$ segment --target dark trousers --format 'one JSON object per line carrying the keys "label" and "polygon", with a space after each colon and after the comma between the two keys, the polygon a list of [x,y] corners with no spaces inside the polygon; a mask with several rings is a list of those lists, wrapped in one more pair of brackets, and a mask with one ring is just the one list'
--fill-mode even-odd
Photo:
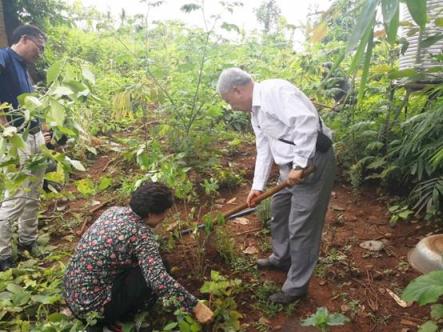
{"label": "dark trousers", "polygon": [[157,299],[157,297],[147,285],[139,265],[124,272],[115,279],[112,290],[111,301],[104,306],[104,316],[103,320],[98,322],[96,326],[111,325],[118,321],[124,321],[128,320],[139,310],[143,308],[148,309],[153,306]]}

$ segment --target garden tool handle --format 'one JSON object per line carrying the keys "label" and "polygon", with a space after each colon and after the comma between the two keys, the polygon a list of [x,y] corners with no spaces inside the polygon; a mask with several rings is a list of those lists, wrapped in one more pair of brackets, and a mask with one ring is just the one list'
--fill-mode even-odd
{"label": "garden tool handle", "polygon": [[[257,204],[285,188],[290,186],[286,179],[285,181],[271,188],[265,192],[259,195],[254,199],[254,203]],[[228,211],[224,213],[223,214],[223,215],[225,219],[232,215],[249,207],[247,203],[245,203]],[[309,166],[305,169],[303,171],[302,179],[309,175],[313,172],[315,171],[315,167],[316,166],[313,165]]]}

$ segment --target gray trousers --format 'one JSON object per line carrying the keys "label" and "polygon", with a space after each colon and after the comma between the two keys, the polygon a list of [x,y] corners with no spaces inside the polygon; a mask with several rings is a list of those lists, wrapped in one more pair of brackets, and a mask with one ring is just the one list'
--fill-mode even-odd
{"label": "gray trousers", "polygon": [[[336,164],[334,152],[332,148],[327,153],[316,153],[313,162],[316,168],[315,172],[304,179],[302,183],[283,190],[273,196],[271,205],[272,211],[271,229],[272,235],[272,254],[269,258],[272,263],[282,266],[290,266],[287,277],[282,289],[286,294],[295,296],[305,294],[308,289],[308,285],[318,258],[324,221],[336,172]],[[280,166],[280,182],[286,179],[290,170],[289,166]]]}
{"label": "gray trousers", "polygon": [[[0,261],[11,256],[11,223],[18,220],[18,228],[19,242],[25,245],[30,244],[37,239],[38,227],[38,222],[37,217],[39,206],[39,197],[45,172],[45,169],[40,168],[32,171],[14,194],[6,191],[5,196],[5,201],[0,208]],[[44,144],[44,138],[42,132],[38,132],[37,134],[28,136],[24,149],[19,151],[20,164],[22,167],[31,156],[40,152],[40,146]]]}

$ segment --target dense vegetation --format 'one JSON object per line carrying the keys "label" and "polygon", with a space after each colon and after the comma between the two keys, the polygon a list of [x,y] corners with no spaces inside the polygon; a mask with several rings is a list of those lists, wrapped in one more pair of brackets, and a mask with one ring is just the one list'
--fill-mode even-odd
{"label": "dense vegetation", "polygon": [[[23,111],[45,119],[57,137],[67,134],[71,142],[66,151],[45,150],[43,154],[32,159],[27,167],[37,167],[50,161],[58,166],[46,177],[53,182],[53,191],[45,196],[46,202],[90,195],[112,188],[122,202],[138,182],[147,178],[161,180],[173,187],[178,200],[197,206],[200,192],[212,197],[221,189],[238,185],[244,179],[235,169],[220,165],[221,156],[237,153],[243,141],[253,141],[246,115],[233,112],[216,96],[215,85],[220,70],[229,66],[239,66],[254,74],[256,80],[279,77],[293,82],[315,102],[327,123],[333,130],[342,179],[351,183],[356,190],[364,184],[374,184],[399,197],[390,208],[393,222],[409,218],[412,214],[437,223],[441,218],[443,199],[443,66],[435,67],[431,74],[416,70],[398,71],[399,54],[406,45],[397,37],[399,1],[337,0],[327,12],[311,16],[304,30],[307,38],[303,51],[294,51],[291,38],[295,27],[286,23],[274,1],[266,1],[256,12],[262,31],[249,32],[229,23],[240,2],[224,2],[224,10],[216,17],[206,17],[203,3],[185,5],[182,10],[189,15],[199,12],[204,28],[189,27],[177,21],[157,22],[151,20],[161,2],[142,1],[149,15],[127,16],[123,11],[118,19],[83,7],[77,3],[70,7],[46,0],[38,13],[38,22],[48,34],[49,40],[43,61],[37,65],[37,71],[45,77],[36,93],[22,100]],[[46,259],[50,268],[38,266],[29,261],[14,272],[0,273],[0,317],[9,319],[0,323],[1,329],[27,331],[76,331],[80,323],[65,319],[62,314],[53,313],[61,302],[60,280],[63,270],[63,253],[57,252]],[[23,143],[23,137],[9,127],[1,128],[0,151],[2,155],[1,191],[19,186],[26,175],[16,166],[17,150]],[[88,176],[86,164],[97,153],[117,153],[128,173],[113,178],[104,177],[96,184]],[[235,303],[225,302],[240,285],[235,280],[228,282],[214,271],[211,283],[204,285],[202,291],[213,295],[220,303],[230,303],[231,328],[236,331],[239,317]],[[426,1],[405,1],[414,19],[409,30],[425,29],[426,21]],[[26,1],[13,1],[19,21],[32,22],[32,6]],[[182,331],[191,331],[196,323],[178,312],[178,322],[167,325],[164,330],[171,330],[179,326]],[[440,75],[440,81],[413,90],[408,84],[422,80],[425,74]],[[63,229],[72,229],[78,221],[60,220]],[[429,45],[443,37],[438,35],[426,40]],[[54,190],[54,183],[67,185],[60,191]],[[97,141],[111,143],[97,150]],[[443,27],[441,14],[434,24]],[[384,22],[375,13],[380,6]],[[443,53],[434,60],[443,62]],[[70,183],[76,186],[74,195]],[[69,177],[75,171],[74,180]]]}

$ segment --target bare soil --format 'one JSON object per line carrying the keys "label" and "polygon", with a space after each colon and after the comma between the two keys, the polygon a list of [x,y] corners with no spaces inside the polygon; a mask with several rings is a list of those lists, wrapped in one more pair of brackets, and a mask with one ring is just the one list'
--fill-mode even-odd
{"label": "bare soil", "polygon": [[[245,331],[256,331],[258,321],[266,325],[270,331],[309,331],[313,329],[300,326],[299,321],[314,313],[318,307],[327,307],[330,312],[341,312],[352,320],[344,326],[332,328],[332,331],[416,331],[418,326],[425,321],[429,315],[429,309],[414,305],[404,308],[400,306],[390,294],[391,291],[399,296],[409,282],[419,275],[407,263],[407,253],[422,237],[443,231],[440,225],[417,220],[402,222],[393,227],[389,225],[388,201],[393,198],[377,193],[376,187],[368,187],[356,192],[339,177],[333,191],[324,229],[320,260],[310,284],[308,298],[300,301],[290,313],[281,312],[272,317],[266,317],[256,307],[251,294],[243,293],[236,298],[240,311],[244,316],[242,321]],[[210,210],[227,211],[236,205],[244,202],[249,191],[255,162],[255,147],[251,145],[223,161],[224,166],[242,169],[246,178],[246,183],[233,190],[225,190],[215,199],[202,197],[201,214]],[[238,255],[244,255],[251,263],[258,257],[265,257],[270,254],[270,235],[263,236],[262,225],[255,215],[248,215],[246,224],[230,222],[223,226],[235,240]],[[192,271],[195,266],[193,251],[197,247],[190,236],[178,241],[176,247],[164,256],[172,267],[173,275],[194,294],[199,295],[199,290],[204,280],[196,279]],[[268,271],[255,273],[236,271],[223,261],[210,240],[204,256],[205,268],[204,275],[208,277],[212,269],[217,270],[229,278],[240,278],[246,284],[271,281],[281,286],[286,277],[284,272]],[[101,176],[115,173],[112,155],[99,156],[90,168],[89,173],[97,182]],[[110,201],[95,210],[84,200],[72,201],[69,205],[70,210],[89,210],[89,220],[93,220],[109,205],[114,203],[111,197],[97,195],[96,199],[101,202]],[[384,242],[384,249],[377,252],[369,251],[360,247],[360,243],[367,240],[376,240]],[[174,210],[185,215],[190,211],[191,206],[178,202]],[[258,248],[259,253],[252,255],[242,253],[248,247]],[[276,180],[275,169],[272,178]]]}

